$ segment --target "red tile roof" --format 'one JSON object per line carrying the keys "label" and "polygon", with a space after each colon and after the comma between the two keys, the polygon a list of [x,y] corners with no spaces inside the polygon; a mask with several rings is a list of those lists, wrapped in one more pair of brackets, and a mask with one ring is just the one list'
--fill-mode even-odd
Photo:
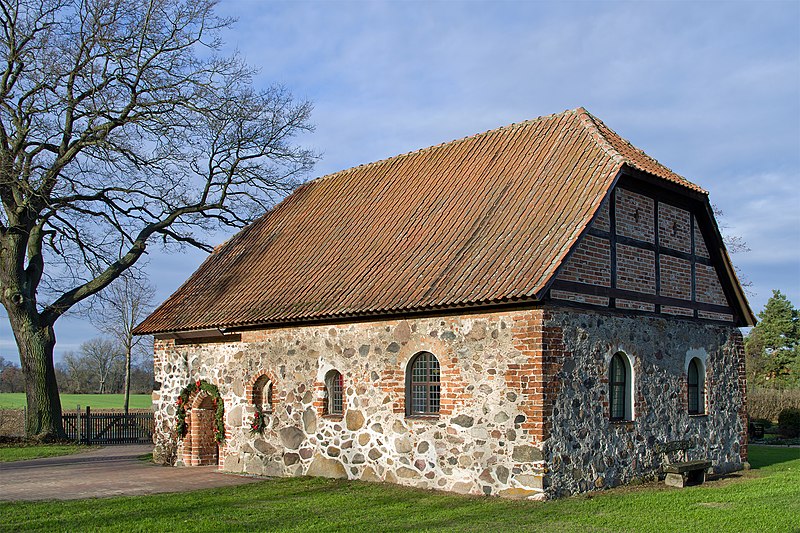
{"label": "red tile roof", "polygon": [[700,193],[705,191],[668,169],[627,142],[582,108],[488,131],[487,132],[331,174],[306,183],[269,212],[214,251],[185,283],[136,329],[139,334],[286,323],[318,319],[418,311],[537,298],[600,205],[624,164]]}

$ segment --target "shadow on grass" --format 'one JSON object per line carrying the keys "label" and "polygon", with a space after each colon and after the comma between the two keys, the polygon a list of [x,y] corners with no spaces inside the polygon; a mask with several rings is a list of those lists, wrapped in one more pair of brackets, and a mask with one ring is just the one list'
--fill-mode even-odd
{"label": "shadow on grass", "polygon": [[800,448],[794,447],[778,447],[755,445],[750,445],[748,457],[752,470],[770,469],[782,463],[800,459]]}

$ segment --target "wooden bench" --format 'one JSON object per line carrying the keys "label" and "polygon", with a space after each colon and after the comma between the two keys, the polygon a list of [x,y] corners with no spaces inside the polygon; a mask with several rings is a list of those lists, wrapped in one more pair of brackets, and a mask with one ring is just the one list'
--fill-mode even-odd
{"label": "wooden bench", "polygon": [[686,486],[697,485],[702,484],[705,480],[706,472],[711,466],[711,461],[705,460],[692,461],[668,464],[664,466],[664,472],[666,473],[665,484],[671,486],[682,488]]}

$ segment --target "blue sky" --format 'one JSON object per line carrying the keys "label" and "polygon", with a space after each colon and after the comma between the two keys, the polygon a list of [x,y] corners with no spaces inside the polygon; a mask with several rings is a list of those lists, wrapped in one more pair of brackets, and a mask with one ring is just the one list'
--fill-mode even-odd
{"label": "blue sky", "polygon": [[[732,257],[752,285],[750,303],[759,312],[774,288],[786,293],[795,305],[800,305],[800,2],[330,2],[222,0],[219,12],[239,19],[233,30],[223,36],[230,50],[236,50],[261,71],[256,81],[264,87],[277,81],[313,103],[316,131],[301,140],[323,155],[310,178],[507,124],[583,106],[641,149],[710,192],[711,200],[723,210],[724,231],[744,237],[752,251]],[[153,249],[148,269],[162,301],[199,265],[205,255],[194,251],[165,255]],[[57,359],[97,333],[83,319],[66,317],[57,326]],[[16,360],[16,351],[7,322],[0,323],[0,355]]]}

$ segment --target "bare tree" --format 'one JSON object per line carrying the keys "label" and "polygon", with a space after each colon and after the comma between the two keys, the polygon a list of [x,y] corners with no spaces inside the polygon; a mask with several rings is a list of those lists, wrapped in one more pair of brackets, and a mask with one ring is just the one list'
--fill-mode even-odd
{"label": "bare tree", "polygon": [[[728,224],[725,222],[724,213],[720,207],[712,203],[712,210],[722,235],[725,246],[730,254],[738,254],[750,252],[751,250],[742,236],[730,233]],[[734,265],[735,271],[740,283],[747,294],[753,296],[752,282],[741,270],[738,266]]]}
{"label": "bare tree", "polygon": [[137,262],[156,238],[165,246],[193,246],[212,251],[202,238],[210,229],[243,227],[268,208],[313,166],[314,155],[294,142],[295,135],[311,129],[308,121],[311,107],[307,102],[297,102],[280,86],[255,90],[252,70],[236,56],[221,57],[219,35],[232,21],[215,16],[211,0],[0,0],[0,233],[0,301],[8,313],[25,376],[28,407],[26,434],[44,439],[64,435],[53,362],[54,322],[78,303],[99,292]]}
{"label": "bare tree", "polygon": [[91,387],[92,377],[91,372],[82,355],[71,351],[64,353],[62,361],[59,366],[64,382],[60,384],[62,388],[66,388],[67,392],[80,393],[87,393],[91,391]]}
{"label": "bare tree", "polygon": [[111,375],[118,363],[122,361],[124,357],[122,347],[112,340],[107,338],[95,338],[81,344],[80,351],[83,360],[86,365],[96,377],[97,393],[103,394],[108,392],[108,385]]}
{"label": "bare tree", "polygon": [[124,397],[124,413],[128,414],[131,383],[131,367],[132,361],[139,349],[146,346],[145,337],[133,335],[133,329],[139,323],[150,313],[155,295],[155,288],[143,277],[132,270],[128,270],[123,274],[103,292],[98,295],[99,303],[97,310],[93,315],[96,326],[104,333],[114,340],[122,347],[125,358]]}

